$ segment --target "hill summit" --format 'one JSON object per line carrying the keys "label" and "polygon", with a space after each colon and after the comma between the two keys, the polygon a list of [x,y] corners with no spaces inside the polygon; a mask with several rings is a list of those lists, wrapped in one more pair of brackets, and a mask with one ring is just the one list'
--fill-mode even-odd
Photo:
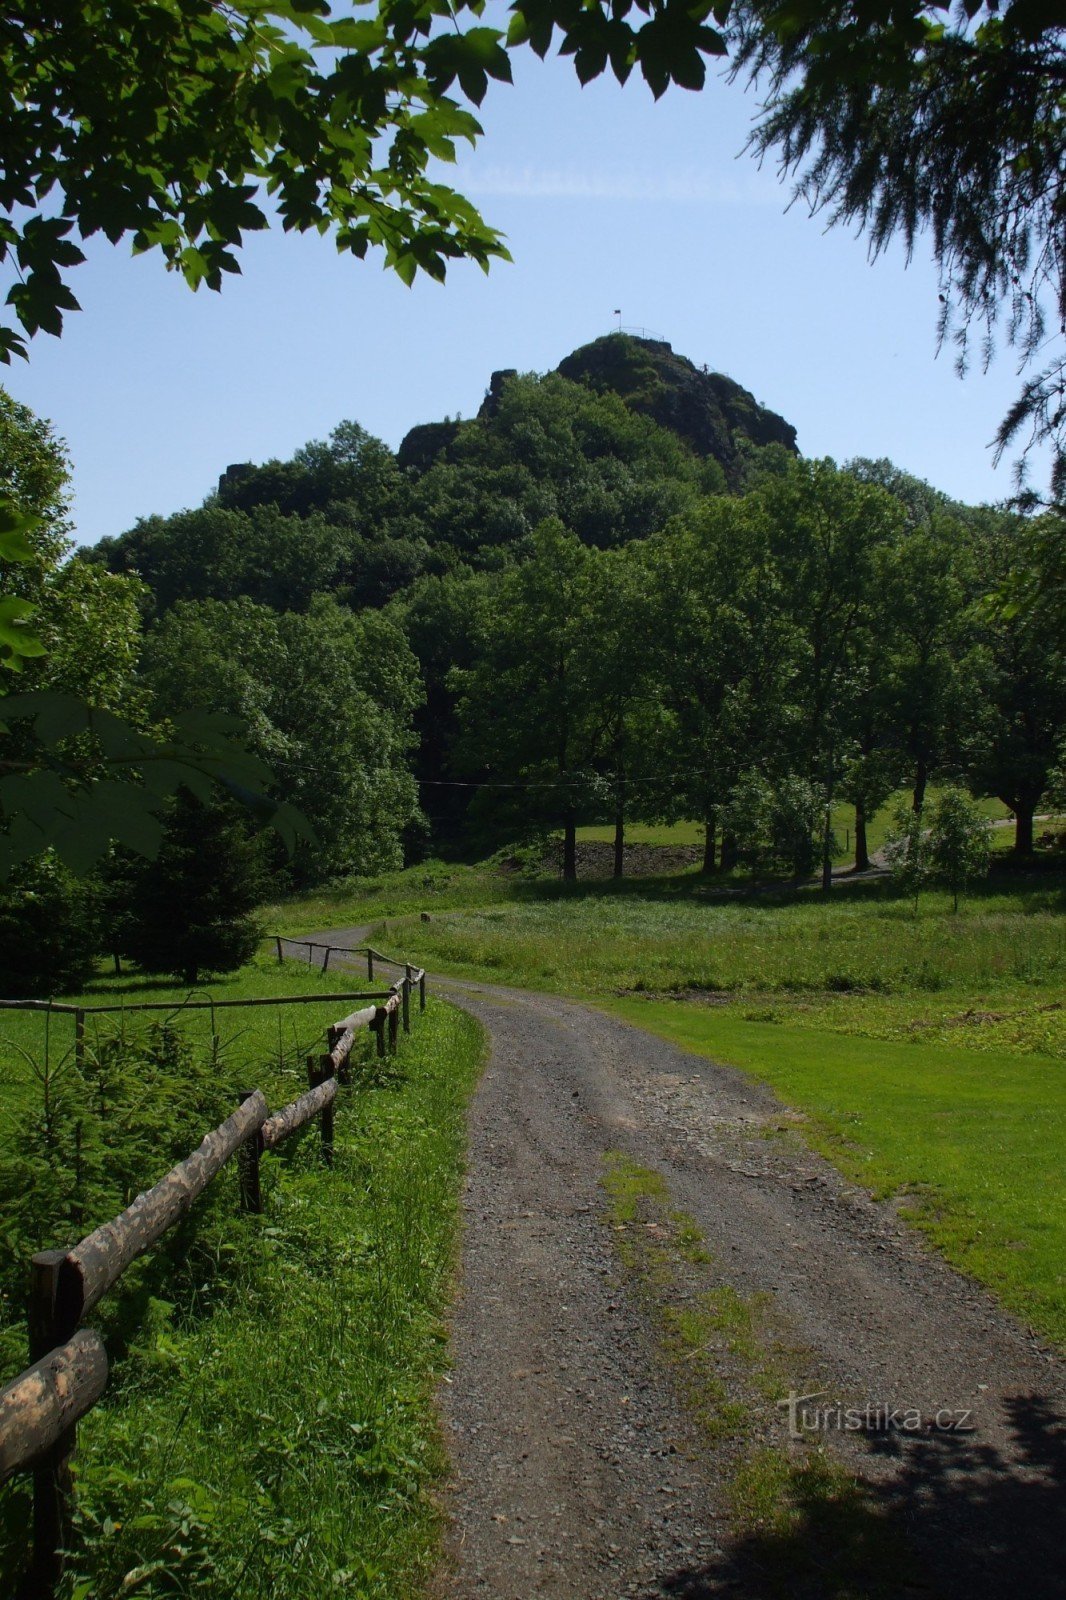
{"label": "hill summit", "polygon": [[[628,408],[676,434],[699,456],[718,460],[730,482],[738,469],[738,440],[745,439],[758,446],[777,444],[796,452],[796,430],[783,417],[761,405],[750,392],[728,376],[709,370],[674,352],[670,343],[620,332],[603,336],[566,356],[556,369],[560,376],[601,393],[614,392]],[[462,425],[455,422],[421,424],[410,431],[401,444],[397,455],[401,466],[423,469],[448,449]],[[478,417],[483,421],[492,420],[507,382],[518,375],[514,368],[494,372]]]}

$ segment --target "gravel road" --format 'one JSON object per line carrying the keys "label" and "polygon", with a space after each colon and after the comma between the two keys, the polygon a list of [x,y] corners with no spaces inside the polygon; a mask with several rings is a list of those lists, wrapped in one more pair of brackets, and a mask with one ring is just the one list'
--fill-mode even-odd
{"label": "gravel road", "polygon": [[[948,1267],[886,1206],[849,1184],[795,1135],[779,1101],[732,1069],[698,1058],[586,1006],[548,996],[440,979],[433,984],[481,1020],[492,1042],[488,1064],[472,1107],[461,1284],[453,1321],[453,1367],[440,1401],[455,1475],[446,1500],[452,1533],[439,1593],[448,1600],[649,1600],[653,1596],[943,1596],[945,1600],[1049,1600],[1066,1596],[1066,1366],[977,1286]],[[731,1523],[727,1453],[706,1438],[683,1404],[647,1298],[620,1266],[601,1179],[612,1151],[664,1176],[672,1204],[694,1217],[728,1291],[769,1307],[787,1357],[786,1388],[856,1405],[921,1411],[923,1431],[825,1429],[815,1437],[860,1480],[871,1525],[898,1535],[908,1559],[862,1590],[807,1576],[797,1558],[795,1587],[768,1584],[768,1555],[788,1557],[787,1537]],[[788,1451],[787,1410],[764,1398],[756,1424],[765,1442]],[[929,1430],[927,1420],[946,1411],[969,1413],[970,1432]]]}

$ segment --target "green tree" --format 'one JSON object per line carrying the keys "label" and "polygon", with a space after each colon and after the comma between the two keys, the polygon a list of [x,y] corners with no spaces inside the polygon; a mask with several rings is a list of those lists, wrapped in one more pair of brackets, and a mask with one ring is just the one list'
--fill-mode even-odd
{"label": "green tree", "polygon": [[953,892],[953,910],[958,911],[959,893],[969,881],[987,874],[991,858],[991,824],[970,796],[958,788],[950,787],[939,793],[932,807],[929,822],[929,860],[933,875]]}
{"label": "green tree", "polygon": [[1066,492],[1066,364],[1060,341],[1066,307],[1062,87],[1066,69],[1066,38],[1059,9],[1036,0],[970,0],[953,11],[947,0],[907,0],[887,7],[872,0],[836,0],[815,7],[795,0],[746,0],[730,9],[735,73],[755,79],[765,108],[750,142],[758,156],[774,153],[809,207],[834,222],[866,230],[874,256],[899,235],[910,253],[920,234],[929,237],[940,271],[940,338],[953,338],[965,369],[975,325],[987,360],[999,325],[1031,373],[997,433],[999,451],[1015,441],[1046,442],[1052,451],[1052,493]]}
{"label": "green tree", "polygon": [[223,709],[245,724],[251,749],[274,771],[276,788],[308,819],[316,838],[301,841],[291,868],[300,882],[351,872],[367,872],[402,863],[402,832],[419,818],[416,786],[409,770],[413,711],[423,696],[417,665],[396,623],[372,611],[357,617],[326,596],[317,596],[306,613],[276,613],[247,599],[177,603],[148,635],[145,647],[145,680],[164,714],[179,700],[184,707]]}
{"label": "green tree", "polygon": [[505,576],[486,615],[476,663],[455,677],[461,733],[456,762],[469,777],[485,785],[486,801],[498,819],[509,817],[531,826],[561,826],[564,834],[563,877],[576,879],[576,828],[580,807],[594,796],[586,671],[589,573],[595,556],[556,521],[548,521],[533,531],[531,559]]}
{"label": "green tree", "polygon": [[117,955],[130,957],[145,971],[173,975],[187,986],[196,986],[202,973],[226,973],[238,969],[255,953],[261,934],[253,913],[262,896],[264,885],[260,847],[250,838],[247,821],[230,802],[203,803],[182,790],[168,808],[162,845],[155,858],[123,863],[119,878],[120,892],[111,896],[111,910],[121,918],[118,934],[108,941]]}
{"label": "green tree", "polygon": [[795,712],[796,631],[786,613],[779,571],[772,554],[767,519],[750,496],[744,500],[710,499],[647,544],[644,558],[655,609],[652,655],[669,721],[665,737],[669,768],[679,776],[663,799],[663,815],[669,820],[692,816],[705,824],[704,871],[715,868],[717,829],[722,822],[721,865],[733,865],[737,840],[723,813],[742,774],[775,767],[788,744]]}
{"label": "green tree", "polygon": [[[1006,607],[983,599],[970,609],[976,644],[972,659],[976,686],[975,711],[962,745],[961,764],[973,793],[999,797],[1016,815],[1015,854],[1028,857],[1033,851],[1033,817],[1060,755],[1066,720],[1066,653],[1062,644],[1061,617],[1046,607]],[[1016,571],[1039,577],[1043,561],[1058,562],[1058,552],[1048,544],[1043,528],[1018,519],[1012,524],[990,526],[977,548],[982,591],[997,592]]]}
{"label": "green tree", "polygon": [[587,616],[582,632],[583,660],[580,671],[585,686],[589,760],[596,770],[614,821],[613,877],[621,879],[623,872],[626,817],[655,814],[662,806],[656,795],[668,778],[663,765],[670,760],[666,738],[667,718],[654,648],[656,609],[647,582],[647,571],[639,545],[599,553],[588,567]]}
{"label": "green tree", "polygon": [[770,479],[751,496],[768,523],[770,545],[799,647],[793,694],[799,711],[793,726],[792,771],[820,787],[823,798],[822,884],[828,890],[832,880],[832,808],[838,786],[846,777],[855,746],[856,703],[862,688],[859,671],[872,610],[879,603],[874,577],[877,553],[893,545],[903,521],[900,506],[886,491],[841,472],[831,460],[795,462],[787,475]]}
{"label": "green tree", "polygon": [[913,900],[915,913],[917,913],[920,893],[929,880],[931,870],[930,845],[924,810],[917,810],[901,801],[894,808],[891,827],[885,838],[883,853],[894,883]]}

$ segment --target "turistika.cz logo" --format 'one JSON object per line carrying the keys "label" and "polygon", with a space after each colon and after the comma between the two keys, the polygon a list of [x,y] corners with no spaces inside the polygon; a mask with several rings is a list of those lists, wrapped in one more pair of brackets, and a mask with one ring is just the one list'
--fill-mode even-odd
{"label": "turistika.cz logo", "polygon": [[787,1397],[778,1402],[778,1407],[788,1411],[789,1437],[799,1439],[813,1433],[835,1431],[873,1434],[900,1433],[912,1436],[928,1435],[934,1433],[967,1433],[975,1431],[972,1408],[942,1407],[931,1413],[923,1413],[920,1407],[873,1402],[860,1406],[847,1405],[839,1401],[826,1401],[827,1391],[816,1391],[804,1395],[791,1390]]}

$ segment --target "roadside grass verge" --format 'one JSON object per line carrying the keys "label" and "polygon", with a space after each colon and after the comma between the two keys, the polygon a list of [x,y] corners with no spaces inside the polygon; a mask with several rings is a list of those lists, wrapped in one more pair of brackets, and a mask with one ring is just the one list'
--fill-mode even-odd
{"label": "roadside grass verge", "polygon": [[[434,1491],[446,1466],[431,1397],[447,1361],[445,1316],[455,1263],[466,1104],[480,1067],[483,1038],[476,1022],[432,997],[396,1056],[379,1062],[368,1049],[337,1105],[335,1166],[322,1168],[314,1125],[263,1163],[265,1210],[260,1218],[239,1215],[235,1166],[226,1167],[179,1227],[100,1306],[113,1377],[104,1399],[78,1427],[76,1537],[61,1600],[111,1600],[210,1592],[247,1600],[318,1600],[324,1592],[394,1600],[421,1594],[436,1561],[439,1520]],[[303,1087],[301,1045],[320,1050],[324,1023],[336,1020],[336,1003],[299,1008],[296,1048],[277,1049],[277,1014],[266,1008],[239,1013],[244,1031],[214,1079],[198,1074],[198,1093],[228,1115],[237,1079],[260,1083],[276,1100]],[[29,1482],[17,1478],[0,1490],[0,1571],[14,1575],[24,1551],[29,1514]],[[299,968],[263,964],[212,990],[299,993]],[[308,990],[357,987],[347,974],[303,975]],[[170,1157],[161,1155],[142,1182],[161,1177]]]}
{"label": "roadside grass verge", "polygon": [[602,1181],[607,1197],[607,1219],[621,1273],[645,1307],[680,1399],[700,1438],[701,1451],[723,1483],[730,1516],[718,1578],[771,1600],[839,1600],[887,1600],[905,1587],[910,1562],[900,1533],[852,1471],[822,1446],[786,1438],[780,1396],[809,1388],[803,1352],[792,1348],[775,1323],[772,1295],[741,1295],[726,1279],[693,1218],[673,1206],[665,1176],[616,1152],[607,1155]]}
{"label": "roadside grass verge", "polygon": [[857,1040],[814,1029],[752,1021],[707,1008],[633,999],[604,1002],[605,1009],[695,1054],[732,1064],[770,1086],[784,1103],[805,1113],[804,1137],[849,1177],[881,1197],[900,1196],[903,1213],[957,1266],[993,1288],[1008,1308],[1066,1348],[1066,1199],[1061,1182],[1066,1141],[1066,1067],[1054,1058],[993,1051],[980,1053],[917,1043]]}

